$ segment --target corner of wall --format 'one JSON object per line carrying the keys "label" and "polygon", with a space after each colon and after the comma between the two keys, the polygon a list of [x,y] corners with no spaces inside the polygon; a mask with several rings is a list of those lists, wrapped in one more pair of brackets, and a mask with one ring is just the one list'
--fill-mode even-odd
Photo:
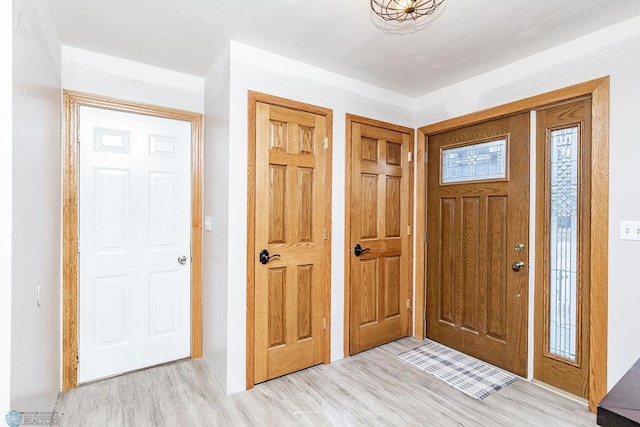
{"label": "corner of wall", "polygon": [[[12,198],[12,143],[1,143],[0,148],[0,180],[3,184],[0,188],[0,219],[0,269],[3,273],[4,284],[0,288],[0,301],[11,301],[12,287],[11,265],[12,261],[11,245],[12,225],[12,207],[10,202]],[[5,1],[0,3],[0,56],[4,58],[0,65],[0,141],[12,141],[12,76],[13,58],[12,54],[13,34],[13,2]],[[5,344],[11,342],[12,314],[10,309],[0,310],[0,342],[6,343],[0,347],[0,383],[0,412],[10,408],[11,346]]]}
{"label": "corner of wall", "polygon": [[11,409],[26,411],[52,411],[60,388],[60,336],[61,250],[61,107],[60,46],[46,2],[34,0],[13,1],[13,36],[12,165],[12,184],[13,192],[10,204],[13,218],[11,242],[11,316],[15,321],[11,323]]}
{"label": "corner of wall", "polygon": [[228,225],[229,221],[229,144],[230,62],[229,46],[226,47],[205,77],[204,82],[204,216],[210,218],[211,231],[205,230],[203,238],[203,258],[204,262],[203,283],[203,356],[225,392],[228,392],[228,321],[228,290],[229,274],[228,267],[229,253],[228,249],[229,239]]}

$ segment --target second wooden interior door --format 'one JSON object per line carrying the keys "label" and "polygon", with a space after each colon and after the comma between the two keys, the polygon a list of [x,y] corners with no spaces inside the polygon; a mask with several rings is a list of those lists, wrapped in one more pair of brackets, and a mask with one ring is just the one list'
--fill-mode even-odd
{"label": "second wooden interior door", "polygon": [[411,300],[410,295],[412,287],[411,269],[412,171],[411,159],[413,138],[412,130],[359,118],[350,122],[351,171],[350,194],[350,232],[349,311],[349,354],[354,354],[408,335],[411,310]]}
{"label": "second wooden interior door", "polygon": [[327,238],[325,201],[330,195],[329,190],[327,120],[326,116],[259,102],[256,106],[256,169],[254,186],[256,194],[255,215],[255,255],[254,259],[255,293],[254,381],[257,383],[324,362],[326,321],[325,316],[325,283],[327,272]]}

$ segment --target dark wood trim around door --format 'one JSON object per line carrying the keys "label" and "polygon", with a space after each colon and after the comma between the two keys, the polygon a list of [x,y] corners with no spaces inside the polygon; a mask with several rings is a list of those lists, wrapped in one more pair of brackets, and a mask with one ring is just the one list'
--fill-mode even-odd
{"label": "dark wood trim around door", "polygon": [[63,267],[62,306],[62,391],[77,387],[78,319],[78,181],[79,174],[78,147],[79,106],[85,106],[172,119],[190,122],[192,134],[191,149],[191,210],[192,214],[191,241],[192,266],[191,273],[191,358],[198,358],[202,356],[202,190],[203,173],[202,164],[203,159],[202,144],[202,114],[139,103],[72,91],[63,90],[64,121],[63,162]]}
{"label": "dark wood trim around door", "polygon": [[325,260],[324,289],[326,328],[324,348],[324,363],[330,363],[331,325],[331,214],[332,205],[331,201],[332,187],[332,148],[333,110],[254,91],[248,91],[248,150],[247,223],[247,238],[246,327],[246,388],[251,389],[255,385],[254,378],[254,345],[255,323],[255,277],[254,266],[256,254],[255,247],[255,215],[256,197],[255,184],[256,162],[256,103],[263,103],[324,116],[326,117],[328,142],[326,172],[326,193],[328,197],[325,204],[325,226],[327,233],[325,244]]}
{"label": "dark wood trim around door", "polygon": [[[425,264],[427,247],[424,237],[426,226],[426,166],[424,159],[429,135],[459,128],[481,122],[537,109],[568,100],[585,96],[591,96],[592,117],[591,148],[592,152],[591,171],[591,194],[592,200],[591,211],[590,278],[590,350],[589,407],[592,412],[596,410],[597,404],[607,392],[607,342],[608,320],[608,245],[601,242],[608,242],[609,170],[609,77],[605,77],[528,98],[422,127],[418,129],[417,160],[417,192],[418,196],[416,227],[416,288],[424,288],[426,284]],[[425,336],[424,319],[425,299],[419,299],[416,290],[415,308],[415,337],[422,340]]]}

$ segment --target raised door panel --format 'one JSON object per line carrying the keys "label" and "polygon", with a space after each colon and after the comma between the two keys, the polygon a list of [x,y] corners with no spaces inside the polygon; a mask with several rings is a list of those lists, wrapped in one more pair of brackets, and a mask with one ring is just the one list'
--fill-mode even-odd
{"label": "raised door panel", "polygon": [[396,317],[400,315],[400,300],[401,257],[399,256],[384,257],[385,266],[384,271],[383,291],[381,294],[383,300],[381,304],[383,318],[388,319]]}
{"label": "raised door panel", "polygon": [[437,281],[434,285],[438,291],[437,305],[438,320],[446,322],[451,325],[455,325],[455,301],[456,269],[457,265],[456,250],[458,238],[455,232],[456,228],[456,210],[457,203],[456,199],[449,198],[440,201],[440,213],[439,234],[438,232],[440,246],[439,257],[439,276]]}
{"label": "raised door panel", "polygon": [[282,346],[286,343],[286,321],[285,317],[286,297],[287,286],[286,285],[286,268],[271,268],[268,273],[268,282],[267,286],[268,290],[268,310],[267,314],[268,322],[268,347],[271,348]]}
{"label": "raised door panel", "polygon": [[108,346],[127,344],[129,340],[130,332],[130,318],[129,314],[130,298],[130,280],[128,276],[117,276],[113,277],[105,277],[96,279],[95,286],[95,294],[96,330],[97,332],[95,344],[96,348]]}
{"label": "raised door panel", "polygon": [[392,142],[386,142],[386,164],[396,166],[402,166],[402,146],[400,143]]}
{"label": "raised door panel", "polygon": [[361,214],[359,233],[361,239],[375,239],[378,235],[378,176],[373,174],[363,174],[361,177],[361,182],[360,186],[361,190],[361,196],[358,210]]}
{"label": "raised door panel", "polygon": [[180,290],[179,272],[175,270],[173,271],[154,272],[149,274],[149,334],[151,337],[175,333],[179,333],[181,318],[180,314],[181,306],[180,301],[182,297]]}
{"label": "raised door panel", "polygon": [[480,246],[482,229],[480,225],[481,198],[477,197],[466,197],[461,199],[462,209],[462,222],[461,245],[462,266],[461,295],[462,299],[461,310],[461,327],[470,332],[479,333],[481,329],[480,324],[480,314],[483,302],[482,288],[486,282],[481,280],[481,267],[485,262],[477,255],[481,253]]}
{"label": "raised door panel", "polygon": [[385,200],[385,238],[400,238],[401,226],[401,177],[386,177]]}
{"label": "raised door panel", "polygon": [[355,279],[360,281],[359,293],[354,295],[357,299],[359,307],[359,325],[364,326],[378,321],[378,312],[377,308],[378,304],[377,296],[378,284],[378,259],[368,259],[361,261],[361,275]]}
{"label": "raised door panel", "polygon": [[152,172],[149,174],[150,190],[150,194],[149,217],[148,222],[150,229],[149,235],[151,248],[159,248],[175,247],[176,243],[176,236],[179,230],[176,230],[176,215],[180,207],[177,202],[176,193],[178,189],[178,177],[174,174]]}
{"label": "raised door panel", "polygon": [[126,170],[96,168],[94,172],[95,198],[95,206],[96,218],[95,222],[96,246],[97,253],[129,250],[132,229],[130,219],[130,172]]}
{"label": "raised door panel", "polygon": [[377,164],[378,162],[378,142],[376,139],[364,137],[361,137],[360,148],[361,155],[360,160]]}
{"label": "raised door panel", "polygon": [[313,289],[313,274],[314,272],[313,265],[299,265],[297,269],[297,303],[296,312],[297,322],[296,341],[306,340],[313,336],[313,304],[314,300]]}
{"label": "raised door panel", "polygon": [[280,243],[286,243],[285,232],[285,214],[287,210],[286,203],[286,187],[287,167],[282,165],[270,165],[269,200],[269,220],[268,224],[269,230],[269,238],[268,242],[271,244]]}
{"label": "raised door panel", "polygon": [[298,234],[297,241],[308,243],[314,240],[313,220],[314,204],[313,191],[314,193],[314,177],[312,168],[298,168],[297,190],[298,198],[297,208],[298,214],[297,224],[298,226]]}
{"label": "raised door panel", "polygon": [[488,273],[492,286],[487,288],[487,323],[486,330],[487,335],[502,342],[506,342],[507,337],[506,333],[507,309],[508,282],[507,277],[509,262],[507,255],[507,232],[505,228],[508,218],[508,201],[507,196],[488,197],[488,219],[487,230],[490,237],[487,241],[487,259]]}

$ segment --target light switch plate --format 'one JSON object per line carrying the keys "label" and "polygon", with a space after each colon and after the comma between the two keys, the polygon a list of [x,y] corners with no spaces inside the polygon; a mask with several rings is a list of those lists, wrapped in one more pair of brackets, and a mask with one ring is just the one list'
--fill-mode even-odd
{"label": "light switch plate", "polygon": [[204,229],[209,232],[212,230],[211,217],[209,216],[205,216],[204,219]]}
{"label": "light switch plate", "polygon": [[640,241],[640,221],[620,221],[620,239],[625,240],[635,240]]}

